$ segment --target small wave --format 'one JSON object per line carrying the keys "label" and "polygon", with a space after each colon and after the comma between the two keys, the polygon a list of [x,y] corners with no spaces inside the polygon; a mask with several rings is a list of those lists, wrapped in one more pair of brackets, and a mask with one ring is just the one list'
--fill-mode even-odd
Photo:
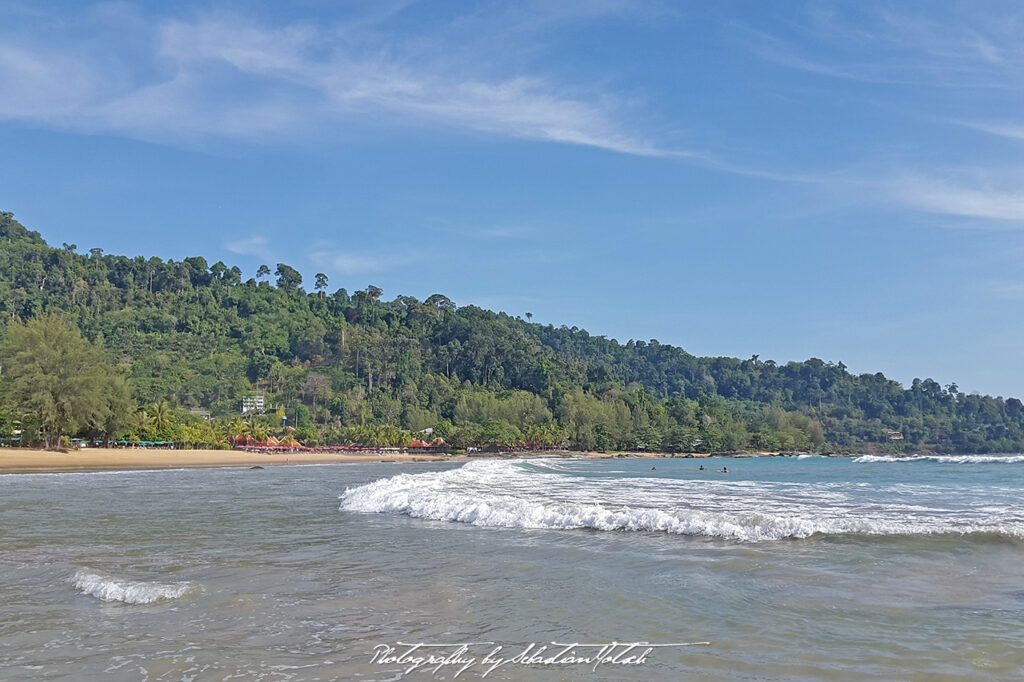
{"label": "small wave", "polygon": [[513,463],[521,465],[527,465],[532,468],[543,471],[567,472],[573,471],[570,467],[565,465],[563,459],[562,461],[551,458],[540,458],[528,460],[521,459],[511,460]]}
{"label": "small wave", "polygon": [[1024,463],[1024,455],[932,455],[896,456],[863,455],[853,459],[853,463],[878,463],[927,461],[947,464],[1015,464]]}
{"label": "small wave", "polygon": [[[995,524],[964,518],[956,519],[903,514],[857,515],[798,504],[783,508],[767,508],[762,504],[743,510],[658,504],[648,496],[645,503],[638,504],[638,496],[632,496],[632,501],[604,499],[557,499],[555,482],[540,480],[528,481],[515,485],[494,480],[498,467],[473,466],[437,474],[400,475],[346,490],[340,497],[342,511],[369,513],[396,513],[423,519],[464,523],[478,526],[535,529],[588,529],[604,531],[641,531],[712,537],[747,542],[808,538],[814,535],[865,535],[874,536],[996,533],[1004,536],[1024,538],[1024,527],[1021,523]],[[506,465],[500,469],[507,476],[514,476],[514,469]],[[474,485],[486,473],[487,486]]]}
{"label": "small wave", "polygon": [[120,580],[82,570],[78,570],[71,580],[77,589],[84,594],[92,596],[102,601],[117,602],[134,605],[150,604],[159,601],[180,598],[194,586],[190,582],[184,582],[165,584],[150,582]]}

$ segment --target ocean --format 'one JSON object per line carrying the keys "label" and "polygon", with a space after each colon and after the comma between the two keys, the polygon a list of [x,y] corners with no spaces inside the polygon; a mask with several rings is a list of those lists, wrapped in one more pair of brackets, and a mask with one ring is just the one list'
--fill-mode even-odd
{"label": "ocean", "polygon": [[0,680],[668,680],[1024,680],[1024,456],[855,458],[501,460],[448,463],[326,465],[115,472],[0,475]]}

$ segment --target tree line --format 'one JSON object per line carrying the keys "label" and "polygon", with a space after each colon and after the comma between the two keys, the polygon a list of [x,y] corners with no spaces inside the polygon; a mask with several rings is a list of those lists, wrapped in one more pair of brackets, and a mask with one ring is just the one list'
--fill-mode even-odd
{"label": "tree line", "polygon": [[[54,248],[8,213],[0,212],[0,318],[4,324],[0,379],[5,389],[0,436],[16,431],[49,444],[61,436],[167,441],[227,447],[238,433],[281,434],[284,422],[304,444],[401,444],[428,431],[455,447],[508,447],[530,443],[593,450],[655,450],[676,452],[775,451],[1024,451],[1024,413],[1020,400],[961,393],[956,385],[917,379],[907,388],[879,373],[854,375],[842,364],[813,359],[782,364],[758,358],[697,357],[658,340],[620,342],[573,327],[536,324],[520,317],[457,304],[441,294],[385,300],[379,287],[329,292],[329,277],[317,272],[307,293],[302,274],[287,264],[264,265],[248,280],[239,268],[193,256],[180,261],[107,254],[96,248],[81,253],[74,243]],[[85,388],[87,408],[45,402],[38,390],[40,378]],[[33,356],[31,335],[54,333],[81,364]],[[266,396],[269,414],[241,419],[241,399],[256,392]],[[211,413],[212,421],[193,414],[190,408]]]}

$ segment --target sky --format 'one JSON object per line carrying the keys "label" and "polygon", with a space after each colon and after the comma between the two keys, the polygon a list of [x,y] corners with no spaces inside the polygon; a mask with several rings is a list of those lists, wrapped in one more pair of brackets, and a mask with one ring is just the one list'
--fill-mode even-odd
{"label": "sky", "polygon": [[117,254],[222,260],[252,277],[260,264],[297,267],[311,290],[316,272],[329,276],[329,291],[379,286],[387,299],[444,293],[459,305],[476,305],[616,339],[655,339],[703,355],[842,362],[854,373],[881,372],[908,385],[915,376],[1001,397],[1024,395],[1024,84],[1024,5],[1016,1],[838,2],[629,2],[614,0],[451,2],[294,0],[290,2],[0,2],[0,206],[57,247],[65,242]]}

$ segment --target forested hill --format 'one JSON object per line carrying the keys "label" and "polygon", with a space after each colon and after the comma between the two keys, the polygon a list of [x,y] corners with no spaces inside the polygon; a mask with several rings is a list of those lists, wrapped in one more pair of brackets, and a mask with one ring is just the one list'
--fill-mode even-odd
{"label": "forested hill", "polygon": [[[1024,451],[1024,413],[1020,400],[968,395],[925,378],[906,388],[880,374],[851,375],[844,366],[815,359],[778,365],[770,360],[696,357],[658,341],[619,343],[578,329],[539,324],[472,306],[459,307],[440,293],[421,301],[407,295],[385,301],[379,288],[330,290],[327,276],[317,272],[311,283],[288,264],[269,265],[247,280],[239,268],[193,256],[180,261],[112,255],[95,248],[80,254],[75,244],[54,248],[7,213],[0,213],[0,314],[7,325],[54,312],[75,323],[87,339],[102,346],[124,374],[140,412],[118,428],[135,439],[170,425],[153,426],[152,410],[176,409],[179,423],[190,420],[186,408],[200,408],[236,424],[242,397],[258,392],[268,396],[267,430],[284,414],[307,443],[400,440],[429,427],[455,446],[566,442],[576,448],[686,451],[783,450],[859,450]],[[79,432],[89,432],[89,424],[80,419]]]}

